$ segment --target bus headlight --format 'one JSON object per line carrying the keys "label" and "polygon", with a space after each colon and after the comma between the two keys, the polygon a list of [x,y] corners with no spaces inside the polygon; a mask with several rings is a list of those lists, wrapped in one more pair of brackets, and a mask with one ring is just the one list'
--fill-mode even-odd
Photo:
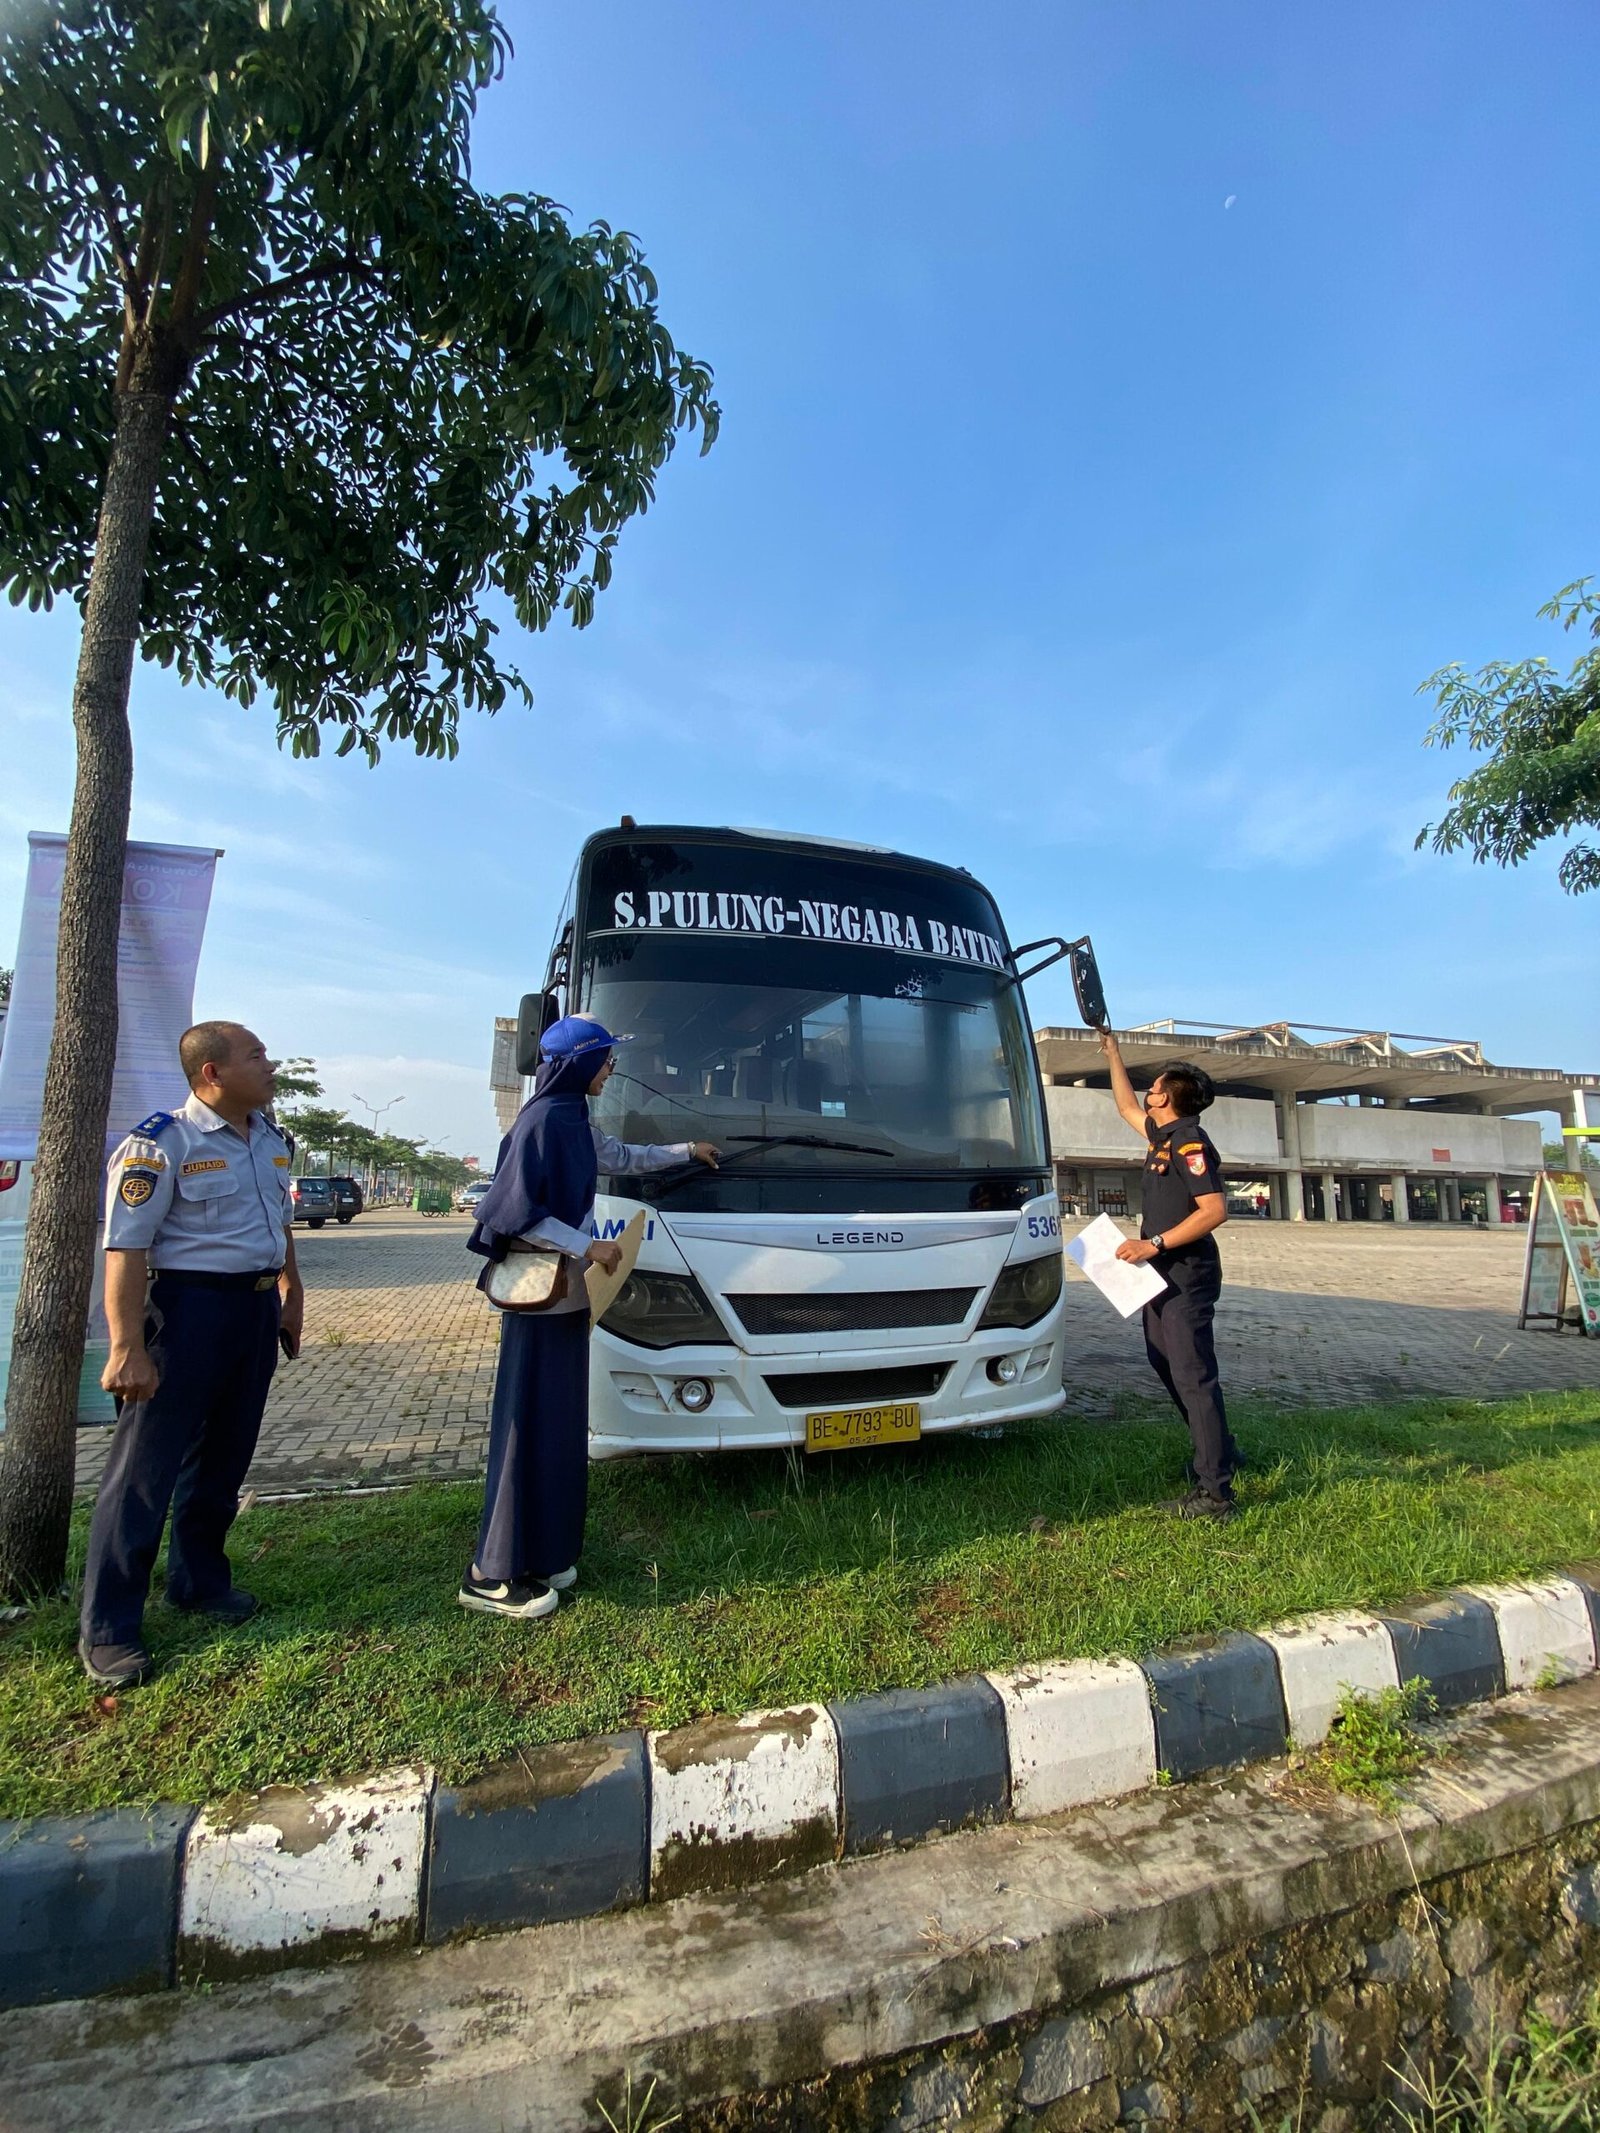
{"label": "bus headlight", "polygon": [[1043,1257],[1008,1265],[1001,1271],[979,1324],[979,1330],[1001,1327],[1022,1327],[1033,1323],[1051,1310],[1062,1290],[1062,1267],[1060,1254],[1053,1252]]}
{"label": "bus headlight", "polygon": [[692,1343],[731,1345],[728,1336],[694,1277],[634,1269],[601,1320],[607,1332],[654,1350]]}

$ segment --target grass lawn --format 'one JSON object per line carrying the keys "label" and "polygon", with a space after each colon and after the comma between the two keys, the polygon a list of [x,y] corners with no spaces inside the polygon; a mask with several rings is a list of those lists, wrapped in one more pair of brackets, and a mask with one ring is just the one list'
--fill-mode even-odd
{"label": "grass lawn", "polygon": [[1110,1424],[1053,1419],[1009,1428],[1001,1440],[936,1439],[902,1452],[679,1458],[596,1468],[580,1596],[552,1622],[525,1625],[464,1613],[453,1598],[473,1545],[479,1500],[474,1485],[421,1485],[394,1495],[249,1510],[234,1531],[234,1574],[265,1603],[255,1622],[226,1634],[152,1603],[146,1630],[160,1673],[147,1687],[112,1699],[96,1695],[77,1667],[73,1608],[55,1603],[0,1631],[0,1817],[220,1794],[419,1760],[456,1779],[522,1746],[635,1724],[671,1726],[705,1713],[839,1696],[1051,1656],[1134,1654],[1191,1633],[1252,1626],[1320,1605],[1378,1603],[1469,1579],[1501,1579],[1600,1555],[1600,1390],[1489,1403],[1449,1400],[1288,1415],[1241,1403],[1235,1426],[1252,1464],[1238,1520],[1225,1530],[1175,1521],[1158,1504],[1180,1488],[1186,1438],[1164,1411],[1141,1408]]}

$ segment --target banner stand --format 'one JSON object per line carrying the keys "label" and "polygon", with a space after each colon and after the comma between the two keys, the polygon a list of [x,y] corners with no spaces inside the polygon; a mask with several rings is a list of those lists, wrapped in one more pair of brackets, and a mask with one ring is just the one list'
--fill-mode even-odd
{"label": "banner stand", "polygon": [[[105,1154],[151,1111],[177,1108],[187,1093],[177,1057],[177,1040],[191,1021],[194,984],[220,849],[129,842],[126,853],[117,961],[118,1038]],[[56,833],[29,833],[29,861],[12,993],[0,1051],[0,1431],[3,1414],[45,1075],[54,1021],[57,939],[67,839]],[[110,1344],[104,1312],[104,1257],[97,1251],[78,1410],[80,1424],[114,1420],[115,1402],[98,1385]]]}
{"label": "banner stand", "polygon": [[1600,1225],[1592,1185],[1578,1173],[1541,1171],[1536,1176],[1529,1222],[1521,1300],[1517,1322],[1519,1330],[1532,1326],[1558,1332],[1573,1326],[1586,1336],[1600,1338]]}

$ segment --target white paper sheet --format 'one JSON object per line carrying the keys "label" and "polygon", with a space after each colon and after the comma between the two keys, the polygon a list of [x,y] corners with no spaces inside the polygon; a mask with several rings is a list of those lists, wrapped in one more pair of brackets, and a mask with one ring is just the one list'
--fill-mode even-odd
{"label": "white paper sheet", "polygon": [[1125,1319],[1167,1289],[1167,1284],[1150,1263],[1136,1265],[1116,1259],[1116,1251],[1125,1239],[1109,1215],[1101,1214],[1065,1245],[1066,1253]]}

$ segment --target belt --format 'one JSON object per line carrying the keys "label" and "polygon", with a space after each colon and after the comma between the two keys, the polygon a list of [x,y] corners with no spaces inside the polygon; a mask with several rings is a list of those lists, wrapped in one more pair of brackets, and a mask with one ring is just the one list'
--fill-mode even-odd
{"label": "belt", "polygon": [[199,1270],[155,1268],[153,1272],[155,1279],[166,1283],[221,1290],[239,1291],[244,1290],[262,1292],[276,1288],[282,1269],[263,1270],[258,1272],[216,1272]]}

